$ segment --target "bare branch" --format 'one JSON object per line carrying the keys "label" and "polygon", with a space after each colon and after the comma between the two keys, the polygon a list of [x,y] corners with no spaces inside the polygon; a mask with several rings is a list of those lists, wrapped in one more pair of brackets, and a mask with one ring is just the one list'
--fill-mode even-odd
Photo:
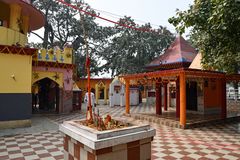
{"label": "bare branch", "polygon": [[44,40],[44,38],[40,36],[40,35],[36,33],[31,31],[30,33],[34,34],[35,35],[41,39],[43,42]]}

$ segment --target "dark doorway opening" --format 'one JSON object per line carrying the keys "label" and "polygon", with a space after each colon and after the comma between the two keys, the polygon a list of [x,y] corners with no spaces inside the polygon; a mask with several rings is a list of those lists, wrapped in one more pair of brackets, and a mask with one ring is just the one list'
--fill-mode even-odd
{"label": "dark doorway opening", "polygon": [[32,86],[34,87],[38,87],[37,92],[33,92],[32,97],[33,95],[32,101],[33,99],[32,112],[35,113],[58,113],[59,111],[59,103],[60,97],[59,99],[60,93],[59,85],[55,82],[52,80],[48,78],[45,78],[37,82]]}
{"label": "dark doorway opening", "polygon": [[100,99],[104,99],[104,88],[103,88],[101,89],[100,90]]}
{"label": "dark doorway opening", "polygon": [[191,81],[189,82],[188,82],[186,86],[186,90],[187,106],[186,105],[187,110],[197,111],[197,82]]}

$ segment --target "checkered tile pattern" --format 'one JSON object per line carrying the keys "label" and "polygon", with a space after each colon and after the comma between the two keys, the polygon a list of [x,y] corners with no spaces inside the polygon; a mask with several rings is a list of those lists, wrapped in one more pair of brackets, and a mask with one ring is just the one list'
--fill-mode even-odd
{"label": "checkered tile pattern", "polygon": [[[155,124],[151,124],[154,129],[155,128],[157,133],[152,143],[152,160],[161,159],[211,159],[221,159],[240,160],[240,122],[232,123],[185,130]],[[20,160],[29,159],[33,160],[40,159],[44,159],[48,160],[55,159],[63,159],[63,136],[57,131],[53,132],[45,132],[34,134],[29,134],[4,137],[0,137],[0,160],[16,159]],[[114,116],[121,116],[125,111],[125,107],[112,107],[102,106],[98,108],[103,115],[110,114]],[[60,123],[66,120],[77,119],[86,117],[84,113],[72,113],[72,114],[53,116],[49,117],[56,123]],[[154,112],[155,108],[142,106],[143,107],[131,107],[131,113],[135,113]]]}
{"label": "checkered tile pattern", "polygon": [[67,114],[57,115],[53,115],[47,116],[49,119],[58,124],[60,124],[64,122],[65,121],[71,120],[74,119],[83,119],[85,116],[85,111],[84,113],[80,112],[82,113],[73,113]]}
{"label": "checkered tile pattern", "polygon": [[[82,119],[86,117],[86,107],[82,107],[82,112],[80,113],[73,113],[69,114],[55,115],[48,116],[48,118],[52,120],[54,122],[60,124],[64,121],[75,119]],[[99,114],[103,116],[105,116],[108,114],[112,116],[113,117],[117,117],[122,116],[125,112],[125,107],[116,106],[112,107],[100,105],[97,106],[97,107],[99,110]],[[155,113],[155,106],[148,106],[145,104],[137,106],[131,106],[130,111],[130,113]]]}
{"label": "checkered tile pattern", "polygon": [[220,159],[228,159],[235,160],[240,159],[240,123],[231,124],[219,125],[211,127],[207,127],[192,129],[184,130],[175,128],[171,128],[166,126],[157,126],[154,124],[151,125],[156,128],[157,134],[154,138],[152,145],[152,160],[159,159]]}
{"label": "checkered tile pattern", "polygon": [[55,131],[57,132],[44,132],[36,134],[31,134],[19,135],[7,137],[0,137],[0,160],[40,160],[38,159],[45,160],[56,160],[63,159],[63,141],[62,136],[59,132]]}
{"label": "checkered tile pattern", "polygon": [[[116,106],[112,107],[104,106],[106,107],[102,106],[100,106],[96,108],[99,108],[100,115],[105,115],[109,114],[113,117],[117,117],[122,116],[125,112],[125,107]],[[155,106],[149,106],[145,104],[141,104],[138,106],[131,106],[130,109],[130,113],[134,114],[135,113],[155,113]]]}

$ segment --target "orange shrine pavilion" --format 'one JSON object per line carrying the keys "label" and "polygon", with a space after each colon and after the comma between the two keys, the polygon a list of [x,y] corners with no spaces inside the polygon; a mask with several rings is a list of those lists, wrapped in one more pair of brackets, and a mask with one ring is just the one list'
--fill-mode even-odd
{"label": "orange shrine pavilion", "polygon": [[223,72],[208,70],[204,70],[201,65],[201,54],[196,51],[189,43],[180,36],[175,39],[175,40],[165,52],[145,67],[149,70],[149,72],[136,74],[123,75],[122,77],[125,82],[126,88],[126,113],[130,114],[129,95],[129,89],[130,85],[143,84],[148,84],[149,82],[155,87],[156,107],[156,114],[159,115],[168,110],[171,97],[175,99],[175,109],[176,117],[179,121],[181,127],[185,128],[187,119],[188,119],[187,112],[192,111],[199,112],[204,115],[217,115],[224,120],[226,117],[226,82],[240,82],[240,75],[228,75]]}

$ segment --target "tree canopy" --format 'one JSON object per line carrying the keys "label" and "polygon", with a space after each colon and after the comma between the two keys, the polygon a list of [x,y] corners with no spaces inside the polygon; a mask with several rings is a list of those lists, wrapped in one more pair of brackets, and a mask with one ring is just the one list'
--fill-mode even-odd
{"label": "tree canopy", "polygon": [[134,21],[131,17],[125,17],[117,21],[121,24],[125,24],[140,29],[137,30],[126,28],[119,25],[115,25],[113,29],[114,33],[108,40],[108,41],[103,48],[102,52],[100,52],[102,59],[106,61],[104,65],[106,71],[111,71],[112,76],[121,74],[132,73],[137,73],[145,71],[145,65],[151,62],[155,58],[159,56],[168,46],[174,38],[173,34],[168,30],[164,27],[161,26],[157,29],[153,31],[153,29],[149,23],[139,26]]}
{"label": "tree canopy", "polygon": [[[85,45],[83,30],[82,25],[83,21],[80,17],[79,12],[75,10],[65,6],[53,0],[34,0],[33,5],[42,11],[45,17],[45,21],[44,32],[43,36],[37,34],[33,32],[31,33],[38,36],[42,41],[42,48],[48,48],[53,47],[57,44],[61,49],[67,43],[73,44],[75,62],[77,67],[77,76],[82,77],[86,76],[86,70],[84,69],[86,52],[85,51]],[[109,31],[104,27],[100,26],[94,22],[95,18],[87,15],[83,15],[84,19],[84,27],[87,33],[87,39],[89,46],[89,51],[91,59],[91,71],[92,75],[97,75],[101,68],[98,67],[100,63],[97,59],[99,59],[97,53],[101,45],[105,41],[109,34]],[[86,9],[88,12],[95,13],[95,11],[90,8],[88,4],[85,3],[81,0],[67,0],[65,1],[74,5],[82,4],[79,7]]]}
{"label": "tree canopy", "polygon": [[[33,4],[45,14],[45,23],[43,36],[32,33],[38,36],[42,41],[42,47],[47,48],[57,45],[61,48],[67,43],[71,43],[73,45],[75,61],[77,67],[78,77],[86,77],[85,66],[85,55],[86,57],[84,35],[82,26],[82,22],[86,31],[88,44],[89,44],[89,50],[91,61],[91,75],[99,75],[100,72],[111,72],[112,77],[113,76],[126,73],[135,73],[144,71],[144,66],[150,62],[154,58],[160,55],[164,49],[166,49],[173,39],[173,34],[164,27],[160,26],[155,32],[148,32],[153,29],[149,23],[142,25],[137,25],[131,17],[119,18],[119,24],[124,24],[142,29],[142,31],[132,29],[123,27],[120,25],[116,25],[112,27],[105,27],[101,26],[95,22],[95,18],[89,15],[83,14],[84,18],[80,18],[79,12],[75,10],[62,5],[53,0],[33,0]],[[82,0],[65,0],[68,2],[92,13],[97,14],[91,7]]]}
{"label": "tree canopy", "polygon": [[179,32],[181,34],[185,32],[185,29],[189,27],[192,28],[190,35],[191,40],[203,55],[203,66],[207,68],[213,68],[217,70],[225,71],[231,73],[236,73],[240,68],[240,17],[240,3],[236,0],[195,0],[193,5],[191,5],[189,9],[185,11],[177,11],[176,16],[169,19],[169,22],[173,24]]}

